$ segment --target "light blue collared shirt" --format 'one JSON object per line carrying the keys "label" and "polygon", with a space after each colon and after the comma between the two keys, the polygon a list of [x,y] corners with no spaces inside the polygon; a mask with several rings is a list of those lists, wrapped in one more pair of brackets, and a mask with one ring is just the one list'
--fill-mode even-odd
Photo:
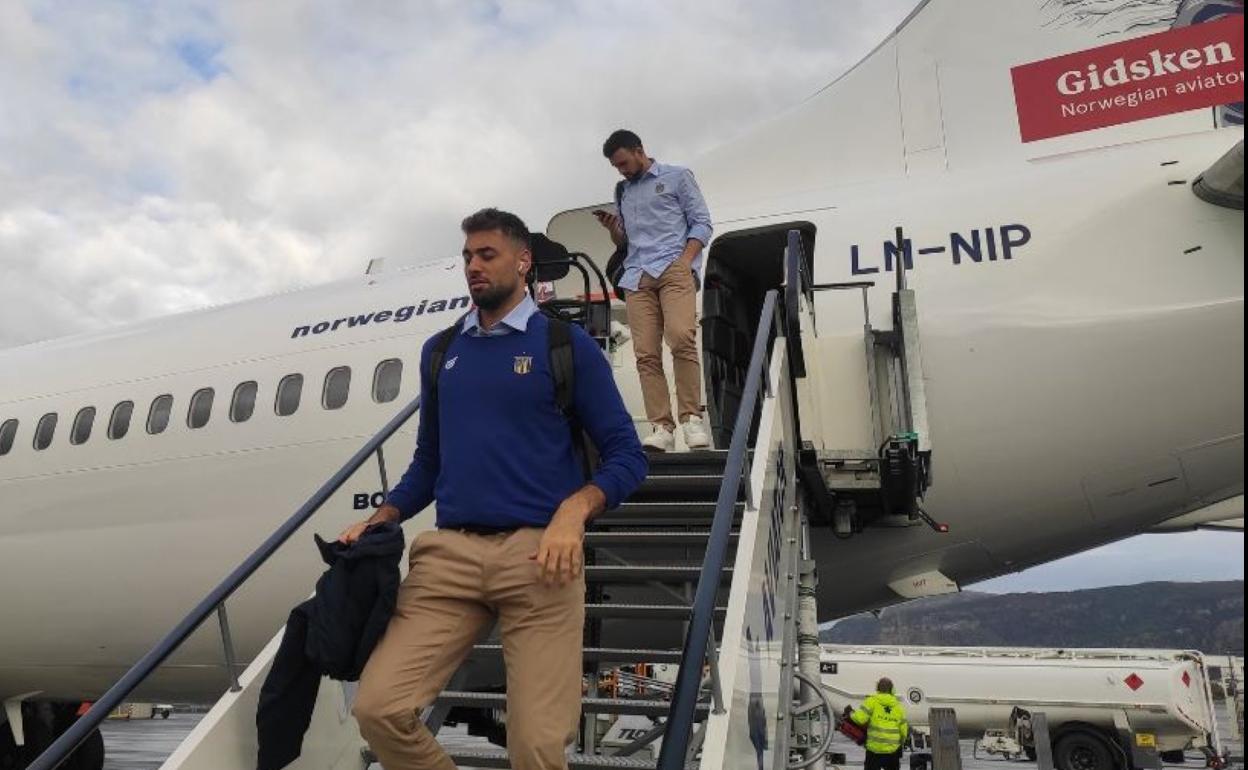
{"label": "light blue collared shirt", "polygon": [[479,310],[474,307],[464,319],[462,333],[477,337],[491,337],[502,336],[515,332],[525,332],[530,319],[534,313],[538,312],[538,307],[530,295],[526,292],[522,301],[503,318],[489,330],[484,329],[480,323]]}
{"label": "light blue collared shirt", "polygon": [[[704,199],[691,172],[686,168],[654,162],[639,180],[625,180],[620,203],[620,211],[628,241],[628,252],[619,286],[628,290],[636,290],[639,286],[643,272],[657,278],[682,254],[688,239],[698,239],[704,246],[709,244],[712,234],[711,218]],[[702,257],[700,253],[693,265],[694,274],[701,274]]]}

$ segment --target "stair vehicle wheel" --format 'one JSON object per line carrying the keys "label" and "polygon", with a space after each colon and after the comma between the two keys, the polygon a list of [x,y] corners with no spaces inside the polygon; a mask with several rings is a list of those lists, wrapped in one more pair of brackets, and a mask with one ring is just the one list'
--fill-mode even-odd
{"label": "stair vehicle wheel", "polygon": [[1054,747],[1054,764],[1057,770],[1116,770],[1116,764],[1110,748],[1102,738],[1086,731],[1073,731],[1058,739]]}
{"label": "stair vehicle wheel", "polygon": [[103,738],[98,728],[89,736],[61,767],[64,770],[102,770],[104,765],[105,749]]}

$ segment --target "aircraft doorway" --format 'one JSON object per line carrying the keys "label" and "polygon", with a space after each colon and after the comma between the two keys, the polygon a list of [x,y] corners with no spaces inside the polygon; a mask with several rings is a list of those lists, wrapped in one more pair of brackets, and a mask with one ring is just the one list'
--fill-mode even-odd
{"label": "aircraft doorway", "polygon": [[816,227],[808,222],[788,222],[764,227],[727,233],[712,242],[706,263],[701,319],[704,381],[708,417],[714,445],[720,448],[728,447],[741,400],[745,377],[766,291],[782,287],[784,258],[788,231],[795,229],[801,231],[808,272],[812,269]]}

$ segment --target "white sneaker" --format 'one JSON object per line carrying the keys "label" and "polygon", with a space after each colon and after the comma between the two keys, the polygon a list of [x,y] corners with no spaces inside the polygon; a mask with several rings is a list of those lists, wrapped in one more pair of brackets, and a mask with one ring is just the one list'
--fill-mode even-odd
{"label": "white sneaker", "polygon": [[685,444],[690,449],[705,449],[710,447],[711,443],[709,434],[701,417],[697,416],[691,416],[683,425],[683,431]]}
{"label": "white sneaker", "polygon": [[642,440],[643,449],[650,451],[661,452],[669,452],[675,450],[675,436],[673,432],[660,425],[655,424],[651,434]]}

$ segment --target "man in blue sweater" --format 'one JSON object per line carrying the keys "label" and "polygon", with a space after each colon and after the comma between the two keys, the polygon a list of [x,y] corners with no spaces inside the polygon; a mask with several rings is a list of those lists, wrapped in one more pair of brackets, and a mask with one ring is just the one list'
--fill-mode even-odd
{"label": "man in blue sweater", "polygon": [[[566,769],[565,747],[575,738],[580,713],[582,632],[584,612],[583,538],[587,521],[630,496],[646,476],[646,458],[602,351],[582,329],[572,326],[575,414],[599,451],[600,465],[587,483],[574,446],[569,419],[558,407],[548,357],[548,321],[525,291],[525,275],[532,265],[528,230],[518,216],[486,208],[464,219],[464,270],[475,308],[465,317],[444,356],[434,399],[424,377],[416,451],[410,467],[373,517],[346,530],[340,539],[352,543],[370,523],[405,520],[437,501],[437,529],[419,534],[410,549],[409,566],[389,627],[363,670],[354,711],[363,734],[387,770],[454,770],[455,766],[420,719],[488,625],[499,622],[506,666],[508,752],[514,770]],[[425,373],[436,335],[422,349],[421,371]]]}

